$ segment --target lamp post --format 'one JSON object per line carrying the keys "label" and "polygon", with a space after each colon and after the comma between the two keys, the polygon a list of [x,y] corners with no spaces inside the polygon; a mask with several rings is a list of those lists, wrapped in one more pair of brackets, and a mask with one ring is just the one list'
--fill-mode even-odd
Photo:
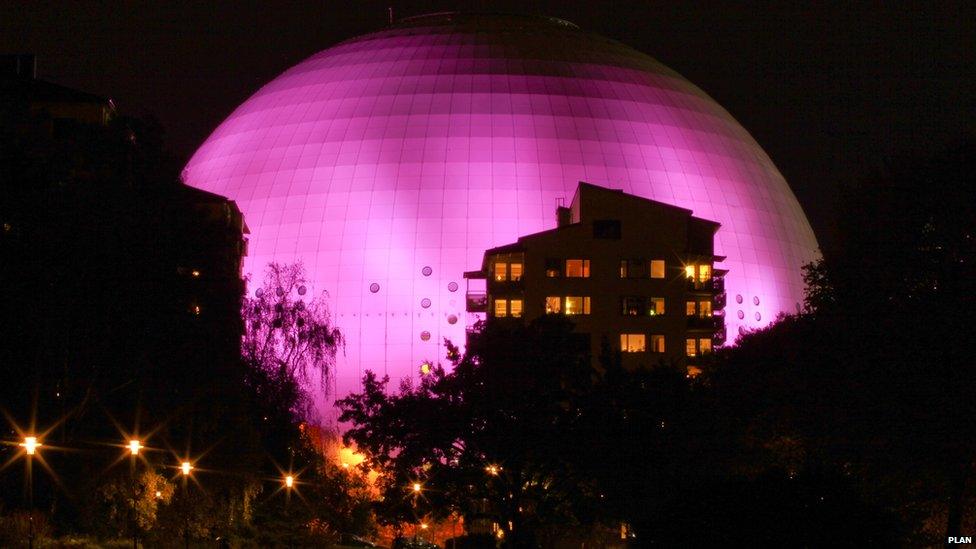
{"label": "lamp post", "polygon": [[137,535],[138,533],[137,520],[135,512],[137,492],[136,491],[136,468],[138,455],[143,446],[141,441],[137,439],[129,439],[127,446],[130,457],[130,476],[132,503],[130,507],[130,521],[132,532],[133,549],[138,549]]}
{"label": "lamp post", "polygon": [[33,498],[32,461],[38,447],[42,445],[38,440],[36,436],[25,436],[23,441],[20,445],[24,450],[27,457],[27,475],[28,489],[29,511],[29,521],[28,544],[30,549],[34,547],[35,532],[33,512],[34,508]]}
{"label": "lamp post", "polygon": [[184,508],[184,534],[185,548],[189,549],[190,545],[189,518],[189,502],[187,493],[188,487],[188,479],[193,467],[189,461],[183,461],[180,466],[180,470],[182,475],[183,504]]}
{"label": "lamp post", "polygon": [[[286,492],[285,518],[286,524],[290,519],[290,504],[291,492],[294,487],[295,480],[293,475],[289,474],[284,477],[283,481]],[[290,536],[286,545],[290,548],[292,545]]]}

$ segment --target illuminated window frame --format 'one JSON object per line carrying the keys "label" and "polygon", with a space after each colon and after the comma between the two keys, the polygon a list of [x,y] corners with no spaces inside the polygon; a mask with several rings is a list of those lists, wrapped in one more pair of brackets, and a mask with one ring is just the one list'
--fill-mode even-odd
{"label": "illuminated window frame", "polygon": [[646,337],[644,334],[628,333],[621,333],[620,338],[621,352],[628,353],[637,353],[646,351]]}

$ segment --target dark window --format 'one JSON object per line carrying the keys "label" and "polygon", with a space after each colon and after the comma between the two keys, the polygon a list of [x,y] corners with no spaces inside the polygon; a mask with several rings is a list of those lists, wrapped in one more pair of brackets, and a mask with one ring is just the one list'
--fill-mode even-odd
{"label": "dark window", "polygon": [[621,298],[622,306],[621,314],[633,316],[643,316],[646,312],[646,301],[644,297],[629,296]]}
{"label": "dark window", "polygon": [[644,278],[646,275],[646,262],[642,260],[630,259],[632,260],[620,260],[620,278]]}
{"label": "dark window", "polygon": [[620,220],[595,220],[593,223],[593,237],[599,239],[614,239],[619,240],[621,237],[621,224]]}
{"label": "dark window", "polygon": [[562,276],[562,260],[557,258],[547,258],[545,262],[545,271],[546,277],[553,278],[558,278]]}

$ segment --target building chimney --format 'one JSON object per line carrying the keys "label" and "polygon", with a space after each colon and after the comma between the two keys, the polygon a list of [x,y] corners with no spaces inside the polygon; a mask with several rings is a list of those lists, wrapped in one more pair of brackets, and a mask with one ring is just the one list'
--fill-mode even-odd
{"label": "building chimney", "polygon": [[571,224],[571,209],[567,207],[561,206],[557,206],[556,213],[557,223],[557,227],[562,227],[567,226]]}

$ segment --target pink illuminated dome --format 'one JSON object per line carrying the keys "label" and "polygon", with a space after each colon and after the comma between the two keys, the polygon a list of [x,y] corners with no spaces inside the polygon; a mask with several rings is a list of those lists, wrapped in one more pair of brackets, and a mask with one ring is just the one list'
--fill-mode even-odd
{"label": "pink illuminated dome", "polygon": [[700,89],[647,55],[558,19],[539,17],[438,14],[405,20],[385,30],[348,40],[312,56],[263,86],[228,117],[195,153],[184,171],[187,184],[236,200],[252,233],[245,271],[259,281],[266,263],[302,261],[317,291],[328,290],[336,320],[347,341],[335,378],[338,397],[356,388],[365,369],[398,378],[419,376],[422,364],[443,358],[443,338],[463,343],[466,318],[463,271],[479,269],[484,250],[554,226],[557,199],[569,202],[580,180],[693,210],[694,215],[720,222],[715,253],[726,256],[727,324],[731,341],[739,330],[765,326],[781,311],[793,312],[802,300],[801,266],[817,257],[817,242],[800,205],[768,155],[733,117]]}

